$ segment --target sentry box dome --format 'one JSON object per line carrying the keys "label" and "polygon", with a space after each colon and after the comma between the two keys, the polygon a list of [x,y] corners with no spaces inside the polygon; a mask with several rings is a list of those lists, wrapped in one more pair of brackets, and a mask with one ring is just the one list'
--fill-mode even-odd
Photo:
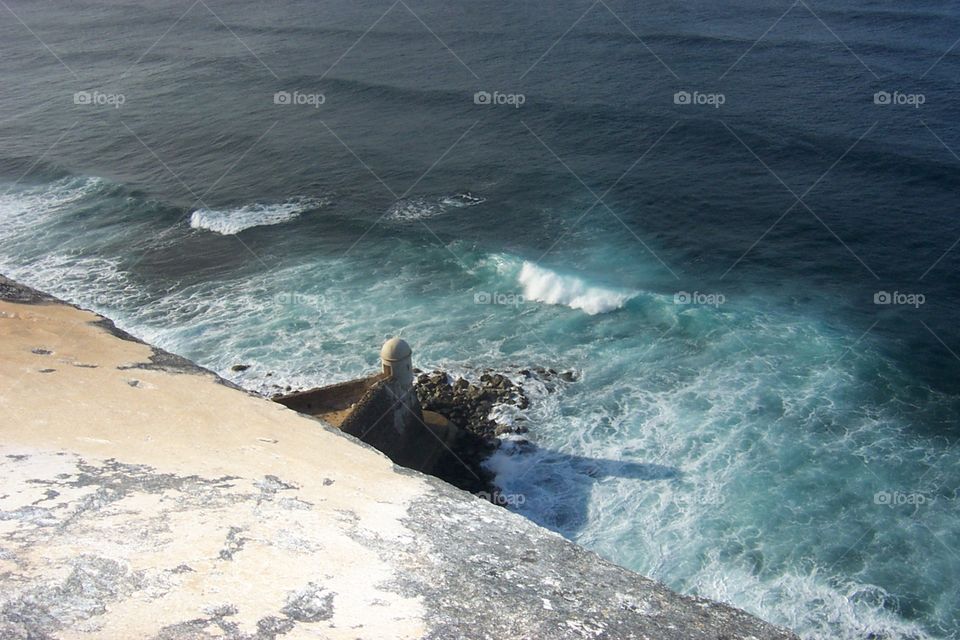
{"label": "sentry box dome", "polygon": [[382,371],[404,386],[411,386],[413,382],[412,350],[407,342],[399,338],[393,338],[385,342],[381,350]]}

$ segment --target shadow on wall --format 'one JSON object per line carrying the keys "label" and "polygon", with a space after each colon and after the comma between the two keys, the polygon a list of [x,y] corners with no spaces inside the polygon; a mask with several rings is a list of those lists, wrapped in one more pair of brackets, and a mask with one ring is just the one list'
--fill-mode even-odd
{"label": "shadow on wall", "polygon": [[496,484],[501,487],[501,494],[495,498],[501,504],[521,513],[538,524],[567,537],[577,535],[587,522],[592,489],[595,484],[618,478],[655,482],[667,482],[680,479],[683,473],[677,468],[655,464],[575,456],[543,448],[524,440],[507,440],[485,466],[496,474]]}

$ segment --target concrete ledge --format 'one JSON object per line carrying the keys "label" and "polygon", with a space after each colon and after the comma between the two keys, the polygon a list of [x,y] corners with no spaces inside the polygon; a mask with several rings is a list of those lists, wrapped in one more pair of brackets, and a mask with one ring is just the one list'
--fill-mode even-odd
{"label": "concrete ledge", "polygon": [[254,638],[735,638],[775,639],[795,637],[729,606],[676,594],[659,584],[622,569],[512,513],[424,475],[397,467],[366,444],[277,404],[225,386],[212,372],[165,358],[149,345],[120,336],[103,318],[3,281],[0,285],[0,557],[0,638]]}

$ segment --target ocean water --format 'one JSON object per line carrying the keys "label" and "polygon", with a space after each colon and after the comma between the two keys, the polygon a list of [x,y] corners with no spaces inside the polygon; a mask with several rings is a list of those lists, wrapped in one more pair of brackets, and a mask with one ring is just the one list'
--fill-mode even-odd
{"label": "ocean water", "polygon": [[414,345],[417,365],[475,376],[488,367],[511,374],[537,365],[577,373],[577,381],[529,381],[530,409],[496,408],[499,419],[525,422],[532,446],[512,438],[490,463],[515,510],[612,560],[680,590],[726,601],[811,638],[954,638],[960,629],[960,511],[960,421],[958,245],[960,6],[947,2],[817,1],[624,2],[454,3],[429,0],[367,1],[40,3],[8,0],[0,16],[0,272],[105,314],[127,330],[256,390],[337,382],[373,369],[381,340],[400,333]]}

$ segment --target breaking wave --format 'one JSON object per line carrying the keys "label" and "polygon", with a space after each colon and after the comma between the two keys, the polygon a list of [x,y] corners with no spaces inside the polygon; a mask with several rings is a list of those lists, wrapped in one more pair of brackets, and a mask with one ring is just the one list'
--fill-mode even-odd
{"label": "breaking wave", "polygon": [[517,278],[519,283],[523,286],[523,294],[526,299],[556,305],[562,305],[583,311],[591,315],[601,314],[619,309],[638,294],[634,292],[591,285],[579,277],[570,275],[563,275],[529,262],[525,260]]}
{"label": "breaking wave", "polygon": [[275,204],[256,203],[232,209],[212,209],[202,208],[191,213],[190,226],[195,229],[202,229],[225,235],[234,235],[249,228],[281,224],[296,218],[306,211],[324,206],[328,201],[308,198],[298,198]]}

